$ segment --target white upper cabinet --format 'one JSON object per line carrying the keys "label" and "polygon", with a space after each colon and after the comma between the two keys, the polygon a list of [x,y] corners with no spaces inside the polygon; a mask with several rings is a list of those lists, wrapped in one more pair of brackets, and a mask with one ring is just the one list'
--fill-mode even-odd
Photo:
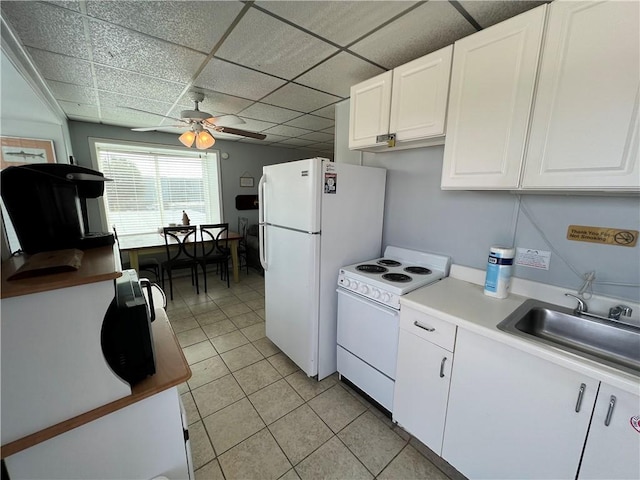
{"label": "white upper cabinet", "polygon": [[442,178],[442,189],[514,189],[518,186],[533,95],[546,9],[546,4],[467,37],[456,42],[452,68],[450,96]]}
{"label": "white upper cabinet", "polygon": [[391,101],[392,71],[388,71],[361,83],[351,87],[350,94],[349,149],[358,149],[378,145],[386,145],[386,142],[377,142],[375,137],[389,133],[389,118]]}
{"label": "white upper cabinet", "polygon": [[638,99],[640,80],[640,3],[636,1],[628,2],[613,1],[609,2],[553,2],[550,8],[526,159],[522,188],[533,189],[640,191],[640,176],[638,152]]}
{"label": "white upper cabinet", "polygon": [[[350,110],[350,129],[349,148],[376,151],[386,150],[390,145],[386,139],[376,139],[380,135],[395,134],[395,147],[399,149],[441,143],[445,130],[445,126],[450,74],[453,46],[449,46],[351,87]],[[439,138],[434,143],[433,138]]]}

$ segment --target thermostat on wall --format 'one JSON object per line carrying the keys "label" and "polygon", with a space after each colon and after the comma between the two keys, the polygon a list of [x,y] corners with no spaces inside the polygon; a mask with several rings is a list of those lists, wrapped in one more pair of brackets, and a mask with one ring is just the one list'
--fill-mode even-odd
{"label": "thermostat on wall", "polygon": [[229,158],[229,154],[226,152],[222,152],[221,154],[221,158],[223,159],[227,159]]}

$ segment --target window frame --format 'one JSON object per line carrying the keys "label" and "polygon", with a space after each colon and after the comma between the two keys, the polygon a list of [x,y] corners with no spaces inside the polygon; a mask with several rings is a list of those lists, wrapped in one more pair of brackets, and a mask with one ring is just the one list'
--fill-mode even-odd
{"label": "window frame", "polygon": [[[214,169],[218,180],[217,192],[220,217],[221,221],[224,217],[224,210],[222,186],[221,163],[220,151],[216,149],[199,150],[195,151],[189,149],[162,144],[158,144],[142,142],[136,142],[124,140],[93,137],[88,137],[92,168],[99,171],[98,152],[98,146],[111,146],[115,149],[121,148],[162,154],[167,153],[175,155],[181,155],[195,158],[200,155],[214,155],[215,165]],[[111,231],[112,227],[108,221],[106,210],[106,203],[103,197],[98,197],[97,204],[101,228],[101,231]],[[123,237],[127,233],[121,234],[118,235]]]}

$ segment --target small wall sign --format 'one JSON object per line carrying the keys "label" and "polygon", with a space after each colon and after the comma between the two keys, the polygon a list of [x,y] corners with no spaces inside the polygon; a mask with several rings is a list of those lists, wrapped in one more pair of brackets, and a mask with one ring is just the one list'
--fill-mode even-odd
{"label": "small wall sign", "polygon": [[567,240],[579,241],[595,243],[618,246],[634,247],[637,243],[639,231],[635,230],[630,230],[602,227],[574,225],[569,225],[567,232]]}

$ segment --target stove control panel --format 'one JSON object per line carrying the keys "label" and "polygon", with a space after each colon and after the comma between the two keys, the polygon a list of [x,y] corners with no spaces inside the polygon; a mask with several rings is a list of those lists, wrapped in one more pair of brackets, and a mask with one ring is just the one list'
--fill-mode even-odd
{"label": "stove control panel", "polygon": [[341,270],[338,279],[338,286],[390,307],[396,309],[400,309],[400,296],[358,280],[348,278]]}

